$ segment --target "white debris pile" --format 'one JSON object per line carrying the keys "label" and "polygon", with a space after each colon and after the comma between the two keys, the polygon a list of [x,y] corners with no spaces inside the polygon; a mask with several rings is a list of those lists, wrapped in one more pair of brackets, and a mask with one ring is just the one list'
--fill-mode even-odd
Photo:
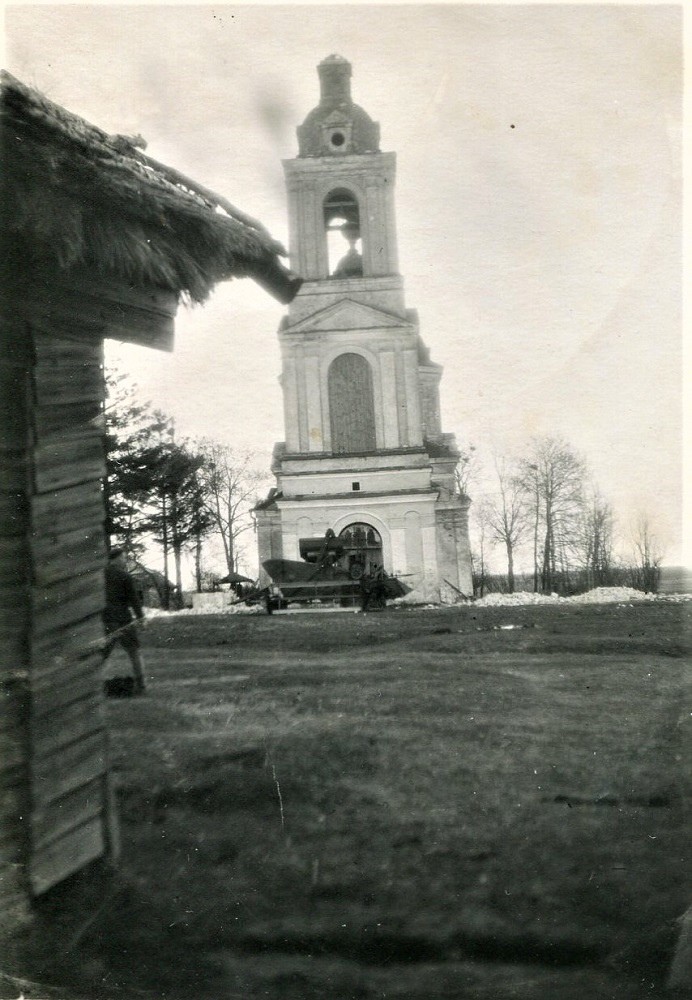
{"label": "white debris pile", "polygon": [[521,591],[510,594],[508,593],[490,593],[479,599],[474,602],[476,606],[501,606],[524,605],[551,604],[557,603],[563,600],[556,594],[549,594],[551,595],[531,592]]}
{"label": "white debris pile", "polygon": [[195,608],[185,608],[183,613],[187,615],[201,616],[208,615],[242,615],[263,613],[264,606],[253,605],[249,606],[242,603],[228,605],[215,607],[213,606],[206,606]]}
{"label": "white debris pile", "polygon": [[554,593],[549,595],[531,592],[501,593],[491,593],[475,601],[475,606],[489,607],[548,604],[605,604],[609,603],[626,604],[646,601],[681,602],[692,600],[692,594],[657,594],[647,593],[628,587],[599,587],[587,592],[567,597],[562,597]]}
{"label": "white debris pile", "polygon": [[180,610],[176,610],[166,611],[161,609],[149,608],[146,609],[146,615],[147,619],[161,617],[186,616],[226,615],[247,614],[256,614],[264,612],[263,606],[248,606],[241,603],[236,604],[221,606],[221,605],[196,608],[186,607]]}
{"label": "white debris pile", "polygon": [[574,603],[629,603],[636,601],[658,600],[659,595],[648,593],[628,587],[599,587],[590,591],[565,598],[565,602]]}

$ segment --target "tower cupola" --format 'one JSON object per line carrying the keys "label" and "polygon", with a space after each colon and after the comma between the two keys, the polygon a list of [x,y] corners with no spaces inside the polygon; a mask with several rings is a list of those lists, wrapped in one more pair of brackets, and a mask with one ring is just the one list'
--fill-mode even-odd
{"label": "tower cupola", "polygon": [[347,60],[333,53],[318,65],[318,73],[320,81],[320,90],[321,94],[320,105],[332,107],[351,103],[350,82],[352,71],[351,65]]}
{"label": "tower cupola", "polygon": [[318,65],[318,74],[320,82],[320,104],[307,115],[302,125],[298,126],[297,131],[300,157],[333,156],[379,152],[380,128],[364,110],[351,100],[351,64],[342,56],[331,54]]}

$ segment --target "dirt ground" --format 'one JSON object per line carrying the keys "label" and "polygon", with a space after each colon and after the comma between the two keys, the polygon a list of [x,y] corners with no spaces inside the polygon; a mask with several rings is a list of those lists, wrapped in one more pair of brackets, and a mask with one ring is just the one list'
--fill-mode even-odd
{"label": "dirt ground", "polygon": [[[143,633],[149,688],[145,698],[106,701],[121,818],[122,862],[96,917],[56,961],[30,972],[64,998],[335,1000],[505,1000],[624,1000],[663,995],[679,917],[690,904],[689,859],[690,746],[682,741],[686,699],[685,649],[691,605],[657,604],[425,609],[391,608],[375,614],[191,615],[155,619]],[[119,652],[109,662],[110,675],[128,672]]]}

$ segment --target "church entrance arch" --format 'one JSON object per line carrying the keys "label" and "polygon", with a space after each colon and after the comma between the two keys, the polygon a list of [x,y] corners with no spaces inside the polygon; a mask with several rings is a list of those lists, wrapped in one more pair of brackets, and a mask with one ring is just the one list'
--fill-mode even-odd
{"label": "church entrance arch", "polygon": [[340,561],[343,568],[347,570],[352,579],[359,579],[364,575],[370,575],[383,568],[383,561],[382,540],[378,531],[369,524],[362,522],[354,522],[343,528],[340,532],[338,538],[344,549],[344,553]]}

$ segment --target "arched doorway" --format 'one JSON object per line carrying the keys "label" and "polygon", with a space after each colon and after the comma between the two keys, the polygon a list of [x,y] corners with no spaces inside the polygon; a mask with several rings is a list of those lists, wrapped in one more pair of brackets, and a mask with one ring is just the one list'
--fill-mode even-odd
{"label": "arched doorway", "polygon": [[369,524],[361,522],[355,522],[342,529],[338,537],[344,548],[344,553],[340,561],[341,566],[348,571],[351,578],[355,580],[359,579],[364,575],[372,575],[383,567],[382,540],[380,534]]}

